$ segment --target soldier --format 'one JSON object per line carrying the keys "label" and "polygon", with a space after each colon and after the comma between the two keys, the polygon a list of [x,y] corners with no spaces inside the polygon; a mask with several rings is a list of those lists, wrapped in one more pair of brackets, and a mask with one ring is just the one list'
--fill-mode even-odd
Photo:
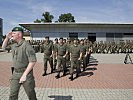
{"label": "soldier", "polygon": [[87,66],[87,57],[86,59],[87,55],[87,47],[88,46],[84,45],[84,40],[81,40],[80,43],[80,50],[82,53],[83,66],[83,71],[85,71],[85,69]]}
{"label": "soldier", "polygon": [[43,48],[44,56],[44,74],[42,76],[48,75],[47,74],[47,63],[49,60],[49,62],[51,69],[51,73],[53,73],[53,57],[52,59],[53,53],[53,43],[50,41],[48,36],[45,37],[45,42],[42,47]]}
{"label": "soldier", "polygon": [[53,46],[53,69],[56,70],[57,61],[56,57],[57,59],[56,55],[56,52],[58,44],[58,39],[56,38],[54,43]]}
{"label": "soldier", "polygon": [[70,56],[71,66],[70,73],[71,77],[70,75],[69,79],[73,80],[73,77],[74,67],[76,64],[76,77],[78,77],[80,72],[80,62],[82,55],[82,53],[80,51],[80,46],[78,44],[78,40],[76,39],[75,38],[73,43],[75,43],[71,46],[70,51]]}
{"label": "soldier", "polygon": [[67,39],[67,44],[66,42],[68,52],[66,56],[66,66],[69,67],[70,63],[70,49],[71,43],[70,39]]}
{"label": "soldier", "polygon": [[[13,63],[14,69],[12,77],[10,83],[10,93],[9,100],[18,100],[18,96],[20,87],[22,84],[24,88],[27,95],[29,99],[30,100],[37,100],[35,90],[34,91],[35,86],[35,82],[33,74],[33,68],[35,65],[36,61],[36,57],[35,52],[31,45],[29,43],[22,39],[23,37],[23,29],[20,27],[17,27],[13,28],[12,32],[11,32],[7,34],[2,46],[2,47],[4,50],[7,46],[11,48],[12,52]],[[8,41],[12,38],[12,39],[16,42],[10,45],[7,45]]]}
{"label": "soldier", "polygon": [[61,66],[63,66],[63,72],[64,70],[63,76],[67,75],[66,74],[67,69],[66,68],[66,57],[67,53],[68,53],[66,44],[63,42],[63,38],[60,38],[59,41],[59,43],[57,47],[57,53],[56,51],[57,57],[57,69],[58,67],[57,72],[58,72],[57,76],[55,76],[57,79],[60,78]]}

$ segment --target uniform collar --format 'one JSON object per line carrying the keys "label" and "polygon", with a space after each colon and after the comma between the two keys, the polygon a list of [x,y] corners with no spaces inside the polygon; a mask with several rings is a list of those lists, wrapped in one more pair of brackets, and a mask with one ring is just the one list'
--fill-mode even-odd
{"label": "uniform collar", "polygon": [[16,46],[18,47],[22,45],[24,43],[24,39],[21,39],[23,40],[18,43],[17,44]]}

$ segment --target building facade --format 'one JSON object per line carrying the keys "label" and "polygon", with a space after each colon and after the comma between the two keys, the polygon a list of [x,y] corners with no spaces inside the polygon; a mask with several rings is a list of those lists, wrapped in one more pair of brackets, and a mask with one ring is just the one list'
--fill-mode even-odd
{"label": "building facade", "polygon": [[3,31],[3,20],[4,19],[0,18],[0,46],[2,43]]}
{"label": "building facade", "polygon": [[45,36],[49,36],[51,40],[55,40],[53,39],[61,37],[68,38],[77,38],[81,39],[86,38],[90,40],[91,41],[114,41],[129,40],[133,40],[133,24],[121,23],[30,23],[20,23],[19,25],[23,27],[31,32],[31,36],[33,40],[40,40],[44,39]]}

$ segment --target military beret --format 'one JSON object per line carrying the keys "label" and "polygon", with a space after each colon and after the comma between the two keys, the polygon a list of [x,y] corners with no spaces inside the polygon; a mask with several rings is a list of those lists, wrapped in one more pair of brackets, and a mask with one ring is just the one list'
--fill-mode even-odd
{"label": "military beret", "polygon": [[58,40],[58,38],[55,38],[55,40]]}
{"label": "military beret", "polygon": [[63,36],[62,38],[61,36],[59,40],[63,40]]}
{"label": "military beret", "polygon": [[44,37],[49,39],[49,36],[46,36]]}
{"label": "military beret", "polygon": [[23,34],[24,30],[20,27],[14,27],[12,30],[12,32],[17,31],[21,31]]}

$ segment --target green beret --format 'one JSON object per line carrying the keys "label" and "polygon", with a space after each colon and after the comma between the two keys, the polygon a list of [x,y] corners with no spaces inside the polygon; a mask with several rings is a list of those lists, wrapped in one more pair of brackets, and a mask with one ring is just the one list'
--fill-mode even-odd
{"label": "green beret", "polygon": [[61,36],[59,40],[63,40],[63,36],[62,38]]}
{"label": "green beret", "polygon": [[14,27],[12,30],[12,32],[17,31],[21,31],[23,34],[24,30],[20,27]]}
{"label": "green beret", "polygon": [[49,36],[46,36],[44,37],[49,39]]}

